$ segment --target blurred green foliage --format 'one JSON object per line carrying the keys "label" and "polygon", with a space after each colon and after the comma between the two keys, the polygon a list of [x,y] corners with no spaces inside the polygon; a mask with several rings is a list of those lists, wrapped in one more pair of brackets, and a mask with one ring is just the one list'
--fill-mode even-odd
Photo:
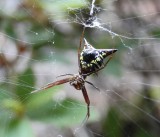
{"label": "blurred green foliage", "polygon": [[[33,70],[33,63],[38,62],[51,64],[55,60],[66,65],[66,68],[72,65],[70,61],[72,58],[64,56],[66,52],[74,51],[77,56],[77,49],[82,29],[82,25],[74,22],[78,21],[72,19],[77,17],[74,12],[78,11],[80,16],[85,13],[84,17],[88,15],[88,1],[82,0],[24,0],[17,4],[16,10],[12,13],[0,7],[0,32],[1,36],[4,36],[7,42],[8,38],[17,50],[16,57],[10,60],[7,59],[5,54],[1,53],[0,58],[0,65],[4,78],[1,76],[0,91],[0,137],[36,137],[31,124],[34,122],[40,122],[53,125],[59,128],[68,128],[82,123],[86,115],[86,104],[71,98],[66,98],[62,99],[57,97],[57,94],[63,90],[63,85],[54,87],[37,93],[30,93],[35,89],[37,80],[36,74]],[[159,105],[155,103],[160,97],[159,87],[149,88],[144,86],[142,89],[143,94],[137,98],[129,101],[122,98],[123,103],[119,102],[115,105],[110,105],[101,124],[102,130],[102,136],[107,137],[155,137],[159,136],[159,122],[157,125],[158,120],[158,111]],[[86,39],[96,48],[117,48],[118,51],[109,64],[103,71],[104,76],[112,75],[117,78],[123,75],[122,66],[124,62],[129,66],[129,58],[132,57],[128,48],[137,48],[139,41],[135,39],[130,39],[123,41],[118,37],[112,39],[110,34],[108,36],[101,34],[100,36],[92,33],[95,28],[87,28],[85,34]],[[88,121],[96,121],[98,118],[98,114],[97,110],[91,107],[91,116]],[[149,33],[158,38],[160,32],[158,28]],[[124,52],[125,51],[129,53],[126,60],[122,60],[121,57]],[[47,54],[51,51],[55,51],[54,58]],[[103,1],[96,0],[98,6],[103,5]],[[16,68],[22,64],[24,68],[20,71]],[[122,83],[117,90],[118,91],[124,90]],[[20,60],[26,58],[29,60],[23,65],[23,61]],[[143,78],[147,76],[140,72],[139,75]],[[66,22],[70,25],[68,26],[63,26]],[[134,65],[131,65],[131,70],[134,70]],[[135,60],[141,64],[141,61],[135,59],[131,60]],[[25,56],[27,52],[31,56]],[[1,40],[2,47],[5,46]],[[70,18],[72,22],[67,22]],[[102,84],[106,85],[106,80]],[[149,100],[144,100],[146,96]],[[122,111],[126,114],[122,116]],[[73,73],[71,69],[69,73]],[[157,121],[153,121],[155,117]],[[133,75],[129,76],[128,80]],[[155,100],[151,102],[152,98]],[[50,73],[48,70],[48,76]],[[73,95],[75,90],[73,89]],[[124,108],[126,112],[123,111]]]}
{"label": "blurred green foliage", "polygon": [[[51,46],[49,47],[53,48],[53,41],[57,42],[59,46],[65,48],[65,42],[62,42],[64,35],[55,29],[53,34],[53,27],[51,23],[48,19],[49,12],[54,14],[52,20],[56,19],[59,17],[64,18],[67,14],[68,7],[77,8],[85,7],[85,3],[81,1],[72,1],[74,0],[62,1],[36,1],[28,0],[22,2],[14,13],[8,15],[5,11],[1,12],[0,18],[1,22],[0,26],[2,34],[13,41],[17,48],[19,54],[13,62],[10,62],[5,59],[4,55],[2,55],[1,63],[1,67],[5,67],[4,68],[6,72],[6,77],[0,85],[0,137],[35,137],[34,133],[31,126],[32,121],[39,121],[52,124],[59,127],[66,127],[81,123],[85,117],[86,113],[86,105],[79,102],[75,100],[67,98],[62,100],[56,100],[57,93],[63,88],[60,86],[54,87],[37,93],[31,94],[31,91],[33,91],[36,83],[35,75],[32,69],[32,59],[31,59],[23,72],[17,72],[14,70],[14,66],[18,59],[26,57],[22,54],[28,50],[33,52],[33,56],[31,58],[44,61],[50,61],[48,57],[43,58],[45,54],[41,52],[41,48]],[[89,120],[94,120],[97,115],[95,110],[91,109],[91,119]],[[23,29],[24,35],[20,37],[21,30],[19,29]],[[60,60],[65,60],[62,56]],[[56,38],[54,34],[54,33],[56,33]]]}

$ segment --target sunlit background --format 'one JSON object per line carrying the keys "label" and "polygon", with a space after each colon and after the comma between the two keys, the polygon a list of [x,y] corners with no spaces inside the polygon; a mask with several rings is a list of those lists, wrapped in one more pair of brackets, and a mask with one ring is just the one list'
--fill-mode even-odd
{"label": "sunlit background", "polygon": [[[159,57],[160,45],[160,14],[160,0],[92,0],[8,0],[1,0],[0,3],[0,137],[98,137],[159,137],[160,133],[160,61]],[[86,30],[84,35],[88,42],[98,49],[116,48],[118,50],[106,67],[95,75],[88,77],[87,80],[93,83],[100,91],[91,86],[86,84],[87,91],[91,102],[91,115],[87,122],[85,118],[87,112],[87,108],[81,91],[77,90],[72,87],[68,83],[35,93],[30,92],[39,89],[45,85],[58,79],[63,79],[63,77],[56,77],[60,75],[70,73],[74,74],[78,73],[78,64],[77,51],[79,44],[83,26],[85,26]],[[85,23],[90,16],[92,9],[93,11],[94,22]]]}

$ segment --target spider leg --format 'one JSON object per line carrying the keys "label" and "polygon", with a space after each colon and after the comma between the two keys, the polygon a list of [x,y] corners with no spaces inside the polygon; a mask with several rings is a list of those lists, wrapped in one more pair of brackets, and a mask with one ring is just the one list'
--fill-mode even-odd
{"label": "spider leg", "polygon": [[99,91],[101,90],[92,83],[88,81],[84,81],[87,83],[91,85]]}
{"label": "spider leg", "polygon": [[[80,41],[78,51],[78,60],[79,70],[81,68],[80,65],[80,56],[82,45],[82,43],[84,35],[85,30],[85,26],[84,25],[83,29],[80,39]],[[78,71],[81,72],[81,70]]]}
{"label": "spider leg", "polygon": [[67,78],[60,80],[50,83],[49,83],[45,86],[39,89],[32,91],[31,94],[37,92],[50,88],[54,86],[63,84],[68,82],[73,78],[70,77],[68,78]]}
{"label": "spider leg", "polygon": [[69,75],[69,76],[73,76],[74,74],[67,73],[67,74],[60,75],[56,77],[56,78]]}
{"label": "spider leg", "polygon": [[87,112],[86,119],[87,121],[90,116],[90,102],[86,89],[84,85],[82,88],[82,90],[83,96],[87,105]]}

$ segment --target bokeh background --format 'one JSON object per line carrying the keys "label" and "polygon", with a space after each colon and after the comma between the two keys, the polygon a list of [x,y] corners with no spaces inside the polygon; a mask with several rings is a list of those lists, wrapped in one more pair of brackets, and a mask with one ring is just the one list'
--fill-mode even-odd
{"label": "bokeh background", "polygon": [[[92,1],[78,0],[4,0],[0,2],[0,137],[102,137],[159,137],[160,133],[160,68],[159,53],[160,49],[159,45],[160,29],[160,0],[95,0],[95,16],[100,24],[101,28],[95,27],[87,27],[85,33],[85,38],[96,48],[116,48],[118,51],[109,63],[106,68],[102,70],[96,75],[91,76],[87,79],[100,89],[100,92],[86,84],[91,103],[91,116],[88,121],[83,122],[86,114],[86,106],[81,91],[76,90],[68,84],[57,86],[41,92],[30,94],[33,90],[38,89],[48,83],[57,80],[57,76],[68,73],[78,73],[77,55],[77,51],[84,21],[88,19]],[[117,35],[106,31],[106,29],[117,34]]]}

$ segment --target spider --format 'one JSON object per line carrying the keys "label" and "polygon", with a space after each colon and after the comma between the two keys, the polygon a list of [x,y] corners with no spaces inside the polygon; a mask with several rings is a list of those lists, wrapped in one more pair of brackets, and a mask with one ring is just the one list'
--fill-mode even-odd
{"label": "spider", "polygon": [[48,84],[45,86],[37,90],[32,91],[31,93],[37,92],[43,90],[50,88],[54,86],[60,85],[69,82],[71,86],[72,86],[77,90],[81,90],[85,101],[87,105],[87,111],[86,118],[87,120],[90,116],[90,102],[85,85],[85,83],[88,83],[97,89],[99,89],[90,82],[86,80],[87,76],[92,75],[90,74],[96,73],[100,70],[104,68],[108,63],[111,60],[112,56],[110,56],[106,63],[104,63],[104,59],[108,56],[111,55],[117,51],[117,49],[96,49],[91,45],[88,43],[86,39],[84,39],[84,43],[85,42],[83,50],[81,50],[82,42],[84,35],[85,28],[84,28],[81,36],[78,50],[78,60],[79,70],[78,74],[67,74],[61,75],[59,76],[64,76],[68,75],[68,77]]}

